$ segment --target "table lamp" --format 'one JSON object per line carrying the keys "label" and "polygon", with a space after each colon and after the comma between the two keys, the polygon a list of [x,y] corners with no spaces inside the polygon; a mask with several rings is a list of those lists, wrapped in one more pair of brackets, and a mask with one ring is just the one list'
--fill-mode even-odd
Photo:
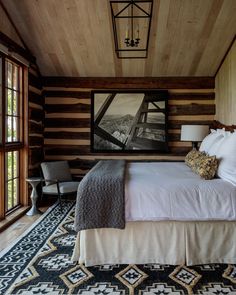
{"label": "table lamp", "polygon": [[205,125],[182,125],[181,128],[181,141],[191,141],[192,143],[192,148],[197,150],[198,148],[198,142],[201,142],[204,138],[209,132],[209,126]]}

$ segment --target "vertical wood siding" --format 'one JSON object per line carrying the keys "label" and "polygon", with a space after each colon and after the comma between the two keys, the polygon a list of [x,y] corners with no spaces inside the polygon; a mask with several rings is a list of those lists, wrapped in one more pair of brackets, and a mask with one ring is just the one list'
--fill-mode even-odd
{"label": "vertical wood siding", "polygon": [[227,125],[236,124],[236,102],[235,104],[236,98],[236,38],[231,48],[219,70],[216,76],[216,104],[217,108],[216,115],[216,119],[223,123]]}
{"label": "vertical wood siding", "polygon": [[[129,153],[123,154],[119,153],[113,154],[106,153],[100,154],[90,152],[90,114],[91,98],[90,91],[100,87],[96,81],[96,87],[92,88],[73,87],[65,87],[64,85],[46,86],[44,90],[45,100],[44,144],[45,160],[68,160],[70,164],[72,174],[76,177],[80,178],[100,159],[119,159],[119,158],[131,160],[182,160],[184,156],[191,148],[191,143],[180,142],[180,130],[182,124],[199,124],[210,125],[214,119],[215,112],[214,87],[202,87],[202,83],[199,83],[199,88],[195,85],[192,90],[188,85],[188,89],[169,89],[169,98],[168,102],[169,114],[169,124],[168,128],[169,136],[169,148],[170,152],[167,154],[154,154],[156,153],[136,154]],[[143,77],[143,85],[147,86],[147,81]],[[136,88],[142,88],[142,84],[137,83]],[[104,89],[104,83],[101,83],[100,89]],[[39,111],[38,116],[40,117]]]}

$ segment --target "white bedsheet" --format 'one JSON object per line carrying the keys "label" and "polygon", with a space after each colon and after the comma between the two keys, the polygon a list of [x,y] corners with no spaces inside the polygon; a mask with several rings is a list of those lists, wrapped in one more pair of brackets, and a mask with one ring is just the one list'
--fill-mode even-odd
{"label": "white bedsheet", "polygon": [[193,173],[189,167],[183,163],[164,162],[156,163],[130,163],[127,170],[125,188],[126,210],[126,221],[139,221],[144,220],[148,221],[165,220],[177,220],[181,221],[188,220],[236,220],[236,186],[221,179],[205,180],[201,179],[197,174]]}

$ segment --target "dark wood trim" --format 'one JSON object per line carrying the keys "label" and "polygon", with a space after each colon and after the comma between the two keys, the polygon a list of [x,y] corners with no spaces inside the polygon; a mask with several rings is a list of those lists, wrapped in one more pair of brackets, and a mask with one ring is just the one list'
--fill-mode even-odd
{"label": "dark wood trim", "polygon": [[204,104],[191,103],[187,105],[168,105],[169,115],[190,115],[194,116],[199,115],[215,115],[215,106],[214,104],[210,105]]}
{"label": "dark wood trim", "polygon": [[29,120],[29,135],[30,133],[43,134],[43,125],[39,123],[38,125],[35,121],[32,120]]}
{"label": "dark wood trim", "polygon": [[46,155],[79,155],[83,154],[90,155],[90,145],[55,145],[50,145],[44,144],[45,152]]}
{"label": "dark wood trim", "polygon": [[86,104],[79,103],[75,104],[46,104],[44,108],[45,112],[48,113],[89,113],[90,115],[91,109],[90,104]]}
{"label": "dark wood trim", "polygon": [[215,94],[214,92],[211,92],[207,93],[169,93],[169,100],[202,100],[214,100],[215,98]]}
{"label": "dark wood trim", "polygon": [[[89,91],[66,91],[62,90],[58,91],[50,90],[44,90],[43,93],[44,96],[47,97],[52,97],[71,98],[86,99],[90,99],[91,97],[91,92]],[[62,87],[63,87],[63,85],[59,85]],[[42,85],[45,86],[47,85]]]}
{"label": "dark wood trim", "polygon": [[44,133],[44,138],[51,139],[77,139],[90,140],[90,132],[79,132],[61,131],[47,131],[45,132]]}
{"label": "dark wood trim", "polygon": [[[43,93],[45,97],[56,98],[60,98],[58,97],[65,98],[70,98],[87,99],[90,101],[91,96],[91,92],[81,91],[69,91],[63,90],[59,91],[49,90],[44,90]],[[169,100],[214,100],[215,98],[215,94],[214,92],[204,93],[173,93],[169,92]]]}
{"label": "dark wood trim", "polygon": [[28,93],[28,101],[38,105],[41,105],[42,107],[43,103],[43,96],[38,94],[34,92],[29,90]]}
{"label": "dark wood trim", "polygon": [[[68,160],[70,168],[83,170],[85,171],[82,171],[81,175],[86,173],[86,170],[88,170],[92,168],[99,160],[99,159],[86,160],[80,159],[75,159],[73,160]],[[171,160],[163,159],[165,160],[155,159],[151,159],[145,158],[147,159],[126,159],[127,162],[164,162],[168,161],[175,162],[180,162],[184,161],[181,159],[177,160],[169,159]],[[80,173],[77,173],[73,175],[77,175]],[[179,156],[182,157],[182,156],[183,155]]]}
{"label": "dark wood trim", "polygon": [[215,73],[215,74],[214,76],[215,78],[218,73],[228,54],[232,47],[236,39],[236,35],[235,35],[232,40],[227,50],[220,63]]}
{"label": "dark wood trim", "polygon": [[90,127],[90,121],[92,121],[88,118],[74,118],[76,119],[70,118],[45,118],[45,128],[50,127],[65,128],[69,126],[71,128],[85,128]]}
{"label": "dark wood trim", "polygon": [[29,168],[28,171],[28,176],[30,177],[34,177],[40,175],[40,171],[39,164],[37,168]]}
{"label": "dark wood trim", "polygon": [[186,156],[186,155],[191,149],[191,147],[170,147],[169,149],[172,154],[182,156]]}
{"label": "dark wood trim", "polygon": [[33,63],[36,63],[36,58],[26,49],[22,47],[12,40],[6,35],[4,33],[0,32],[0,43],[7,47],[8,47],[9,50],[15,52],[20,55],[27,60]]}
{"label": "dark wood trim", "polygon": [[37,122],[42,122],[44,117],[44,111],[39,109],[29,107],[29,120],[33,120]]}
{"label": "dark wood trim", "polygon": [[6,131],[5,126],[5,122],[6,116],[5,118],[6,110],[6,86],[5,88],[6,82],[6,64],[5,59],[6,61],[5,55],[2,59],[2,66],[1,70],[2,82],[1,88],[2,96],[2,102],[1,100],[2,106],[2,119],[1,124],[2,132],[1,137],[2,135],[1,142],[1,147],[2,149],[0,154],[1,160],[1,170],[3,171],[2,176],[1,183],[2,189],[0,192],[1,193],[0,200],[1,204],[0,209],[1,209],[0,216],[1,219],[5,219],[6,211],[6,180],[5,182],[6,174],[6,168],[5,147],[5,139],[6,141],[5,134]]}
{"label": "dark wood trim", "polygon": [[52,155],[53,156],[75,156],[78,158],[83,155],[88,156],[93,156],[95,160],[97,156],[101,160],[101,156],[108,159],[114,157],[118,157],[118,156],[126,158],[127,157],[132,157],[134,158],[136,156],[140,157],[141,156],[145,158],[145,157],[154,156],[162,156],[167,158],[172,156],[177,157],[181,157],[186,155],[186,150],[187,152],[192,148],[190,147],[169,147],[170,152],[150,152],[146,153],[144,152],[136,154],[128,152],[126,153],[122,152],[112,153],[105,152],[101,154],[91,152],[90,150],[90,146],[56,146],[56,145],[51,147],[47,146],[46,149],[46,155],[48,156]]}
{"label": "dark wood trim", "polygon": [[234,132],[235,129],[236,131],[236,125],[226,125],[221,123],[221,122],[214,120],[210,126],[211,128],[216,129],[220,129],[225,128],[225,130],[229,131]]}
{"label": "dark wood trim", "polygon": [[44,141],[43,137],[35,136],[29,136],[29,146],[43,146],[44,142]]}
{"label": "dark wood trim", "polygon": [[41,147],[34,147],[36,148],[31,148],[29,152],[29,156],[30,162],[29,160],[29,165],[33,165],[43,161],[43,155],[44,157],[43,151]]}
{"label": "dark wood trim", "polygon": [[214,77],[126,77],[87,77],[43,77],[43,85],[46,87],[65,87],[78,88],[101,89],[138,89],[136,88],[145,89],[215,89],[215,81]]}
{"label": "dark wood trim", "polygon": [[80,159],[76,159],[74,160],[70,160],[68,161],[69,163],[70,168],[75,168],[84,170],[89,169],[90,169],[100,160],[86,160]]}
{"label": "dark wood trim", "polygon": [[23,133],[24,147],[22,151],[21,152],[21,167],[23,168],[20,174],[19,174],[21,178],[21,204],[25,206],[29,206],[29,200],[28,185],[25,180],[28,176],[28,144],[29,140],[28,136],[29,136],[28,130],[29,132],[28,126],[29,128],[28,111],[28,107],[29,103],[28,98],[28,68],[24,66],[24,78],[25,78],[24,83],[24,87],[23,108],[23,112],[24,110],[23,117]]}
{"label": "dark wood trim", "polygon": [[182,141],[180,140],[181,134],[180,133],[168,133],[168,141],[171,142]]}
{"label": "dark wood trim", "polygon": [[184,120],[169,120],[168,125],[168,129],[181,129],[181,126],[184,125],[210,125],[212,124],[212,120],[205,120],[207,121],[199,120],[194,121]]}
{"label": "dark wood trim", "polygon": [[[26,58],[28,60],[34,63],[36,68],[37,74],[38,72],[39,77],[41,77],[41,74],[38,66],[36,62],[36,59],[22,37],[17,27],[14,23],[8,11],[5,6],[2,2],[1,0],[0,1],[0,5],[4,11],[8,19],[15,30],[20,40],[25,48],[22,47],[22,49],[26,50],[29,57],[25,56],[23,56],[20,52],[19,54]],[[21,47],[21,46],[16,43],[13,40],[9,39],[16,44]],[[18,53],[17,50],[16,52]]]}
{"label": "dark wood trim", "polygon": [[24,41],[18,29],[15,25],[11,17],[6,8],[2,2],[1,0],[0,1],[0,5],[5,13],[8,19],[13,27],[19,38],[22,43],[27,51],[30,52],[29,48],[28,47]]}
{"label": "dark wood trim", "polygon": [[40,90],[42,90],[42,85],[40,77],[36,77],[36,76],[29,72],[28,74],[29,86],[32,86]]}

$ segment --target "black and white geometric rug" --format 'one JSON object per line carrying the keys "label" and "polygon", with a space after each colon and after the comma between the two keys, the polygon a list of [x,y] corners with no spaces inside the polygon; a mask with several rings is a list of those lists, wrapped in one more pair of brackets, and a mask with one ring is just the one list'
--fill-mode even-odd
{"label": "black and white geometric rug", "polygon": [[142,295],[166,295],[170,294],[175,295],[190,294],[213,295],[236,295],[236,265],[219,264],[203,265],[191,267],[153,264],[139,265],[106,265],[94,267],[87,267],[75,263],[71,261],[71,257],[76,236],[76,234],[73,230],[74,214],[74,203],[70,202],[64,202],[62,214],[58,205],[51,208],[12,246],[0,254],[0,294],[21,294],[25,295],[38,294],[61,295],[59,294],[108,295],[121,295],[128,294],[133,295],[137,294]]}

